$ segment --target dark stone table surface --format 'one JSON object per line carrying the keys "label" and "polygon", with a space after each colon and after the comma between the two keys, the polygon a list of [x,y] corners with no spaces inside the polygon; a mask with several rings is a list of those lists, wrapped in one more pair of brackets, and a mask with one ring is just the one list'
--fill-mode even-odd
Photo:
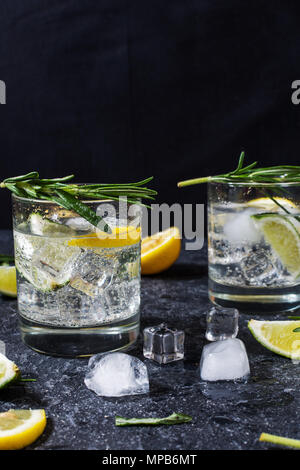
{"label": "dark stone table surface", "polygon": [[[171,326],[186,330],[185,360],[162,366],[143,358],[141,337],[136,347],[128,353],[146,361],[150,379],[150,393],[146,395],[111,398],[100,398],[85,386],[84,381],[88,359],[69,359],[46,356],[31,350],[22,343],[18,329],[16,299],[0,298],[0,339],[6,343],[7,357],[19,364],[23,377],[35,378],[36,382],[24,382],[12,386],[0,392],[0,412],[11,408],[45,408],[47,416],[47,426],[42,436],[26,449],[43,450],[178,450],[238,450],[271,449],[272,445],[258,442],[261,431],[300,439],[300,397],[299,378],[300,366],[285,358],[274,354],[261,346],[252,336],[247,327],[247,322],[253,315],[241,315],[238,336],[245,343],[250,363],[251,375],[247,383],[205,383],[199,379],[199,361],[205,341],[205,313],[208,307],[207,286],[207,261],[205,248],[197,252],[185,251],[183,246],[181,256],[171,269],[162,274],[142,279],[141,328],[165,321]],[[114,420],[116,415],[128,417],[164,417],[176,411],[193,416],[192,423],[173,426],[147,427],[115,427]],[[12,235],[10,231],[0,231],[1,253],[12,253]],[[284,315],[268,315],[268,319],[280,318]]]}

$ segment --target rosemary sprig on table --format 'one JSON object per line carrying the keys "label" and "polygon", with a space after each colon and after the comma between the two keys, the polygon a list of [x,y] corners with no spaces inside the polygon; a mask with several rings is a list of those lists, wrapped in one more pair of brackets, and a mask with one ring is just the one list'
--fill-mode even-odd
{"label": "rosemary sprig on table", "polygon": [[115,426],[133,426],[142,425],[147,426],[166,425],[170,425],[186,423],[191,421],[193,417],[180,413],[173,413],[167,417],[163,418],[124,418],[120,416],[115,416]]}
{"label": "rosemary sprig on table", "polygon": [[61,178],[45,179],[40,179],[38,172],[34,171],[20,176],[7,178],[0,184],[0,188],[6,188],[19,197],[48,200],[56,203],[68,210],[72,210],[96,227],[100,227],[105,232],[111,233],[110,227],[105,223],[100,224],[102,218],[81,201],[88,200],[114,200],[118,201],[125,200],[129,203],[134,204],[142,204],[141,199],[152,200],[157,193],[155,190],[147,188],[145,185],[151,181],[153,177],[134,183],[116,184],[73,184],[69,182],[75,175],[69,175]]}
{"label": "rosemary sprig on table", "polygon": [[181,187],[199,184],[211,182],[244,183],[281,183],[300,182],[300,166],[286,165],[275,166],[260,168],[256,166],[258,162],[254,162],[248,165],[244,166],[245,153],[241,152],[237,168],[230,172],[218,175],[195,178],[179,182],[177,187]]}

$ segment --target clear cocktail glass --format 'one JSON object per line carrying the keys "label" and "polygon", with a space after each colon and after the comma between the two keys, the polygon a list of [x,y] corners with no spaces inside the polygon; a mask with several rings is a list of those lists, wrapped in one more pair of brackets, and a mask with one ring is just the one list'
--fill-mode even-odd
{"label": "clear cocktail glass", "polygon": [[96,214],[100,214],[112,229],[110,234],[105,233],[100,229],[95,227],[71,210],[67,210],[54,202],[24,198],[13,195],[13,226],[15,253],[15,261],[17,272],[19,323],[23,341],[34,350],[51,355],[75,357],[129,348],[136,341],[139,331],[140,279],[140,226],[141,212],[138,205],[123,203],[121,211],[119,201],[84,201]]}
{"label": "clear cocktail glass", "polygon": [[258,183],[208,182],[208,250],[209,272],[209,297],[215,303],[227,307],[236,307],[241,310],[262,311],[280,311],[293,309],[299,307],[300,303],[300,184],[295,182],[287,183]]}

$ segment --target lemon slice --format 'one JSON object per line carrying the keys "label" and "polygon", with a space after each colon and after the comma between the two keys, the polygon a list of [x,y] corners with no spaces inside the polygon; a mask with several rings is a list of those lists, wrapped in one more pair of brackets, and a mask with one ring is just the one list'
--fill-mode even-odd
{"label": "lemon slice", "polygon": [[15,380],[19,378],[20,375],[20,371],[16,364],[10,360],[4,355],[0,353],[0,389],[4,388],[5,387],[10,383]]}
{"label": "lemon slice", "polygon": [[111,235],[99,230],[96,232],[91,233],[72,238],[68,242],[68,246],[78,247],[83,248],[110,248],[126,246],[135,244],[140,242],[141,236],[141,231],[140,227],[128,226],[113,227]]}
{"label": "lemon slice", "polygon": [[16,297],[17,293],[16,272],[15,266],[0,266],[0,293],[11,297]]}
{"label": "lemon slice", "polygon": [[21,449],[32,443],[41,435],[45,428],[46,424],[46,415],[43,409],[30,410],[16,409],[11,409],[7,411],[0,413],[0,450],[12,450]]}
{"label": "lemon slice", "polygon": [[252,319],[248,323],[248,327],[258,342],[268,349],[277,354],[296,360],[300,360],[300,321],[261,321]]}
{"label": "lemon slice", "polygon": [[[287,210],[296,209],[297,207],[293,202],[285,198],[279,197],[275,197],[272,199],[268,197],[263,197],[261,198],[253,199],[246,204],[250,207],[262,209],[263,211],[267,212],[275,210],[276,210],[277,213],[279,208],[278,204],[282,206]],[[275,199],[278,203],[277,205],[274,201]]]}
{"label": "lemon slice", "polygon": [[255,223],[257,228],[261,230],[267,243],[269,243],[275,253],[279,258],[286,269],[296,278],[300,275],[300,224],[295,218],[279,214],[269,213],[257,214],[251,216]]}
{"label": "lemon slice", "polygon": [[181,248],[181,239],[179,229],[176,227],[172,227],[163,231],[147,237],[142,240],[141,247],[141,274],[157,274],[167,269],[176,261],[179,256]]}

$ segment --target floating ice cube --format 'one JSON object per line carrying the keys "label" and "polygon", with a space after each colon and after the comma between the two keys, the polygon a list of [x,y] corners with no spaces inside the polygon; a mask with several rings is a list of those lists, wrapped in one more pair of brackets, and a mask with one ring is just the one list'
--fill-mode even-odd
{"label": "floating ice cube", "polygon": [[117,259],[98,254],[91,250],[87,250],[82,252],[80,256],[76,260],[73,271],[74,275],[70,283],[72,287],[92,297],[98,295],[111,284],[117,265]]}
{"label": "floating ice cube", "polygon": [[213,341],[224,340],[228,338],[233,338],[237,336],[238,330],[238,323],[239,313],[237,309],[231,308],[226,308],[217,306],[213,306],[208,312],[206,318],[207,325],[206,332],[206,337],[209,341]]}
{"label": "floating ice cube", "polygon": [[245,377],[250,373],[249,363],[245,347],[243,342],[235,337],[221,341],[216,341],[204,346],[202,353],[200,364],[200,375],[202,380],[208,381],[229,380],[233,380]]}
{"label": "floating ice cube", "polygon": [[142,361],[132,356],[122,353],[115,352],[107,354],[98,354],[90,358],[88,365],[88,371],[85,377],[84,381],[87,387],[95,392],[98,396],[108,396],[115,397],[127,395],[143,394],[149,392],[149,383],[147,367]]}
{"label": "floating ice cube", "polygon": [[83,218],[81,217],[73,217],[75,218],[70,218],[66,223],[66,225],[73,229],[77,231],[95,231],[94,228],[95,227]]}
{"label": "floating ice cube", "polygon": [[280,276],[280,272],[282,269],[280,263],[273,262],[271,250],[258,249],[260,250],[256,250],[246,256],[241,260],[240,265],[243,275],[246,281],[250,285],[266,285],[273,284]]}
{"label": "floating ice cube", "polygon": [[3,354],[5,357],[6,353],[6,347],[5,343],[1,340],[0,341],[0,354]]}
{"label": "floating ice cube", "polygon": [[241,242],[257,243],[261,240],[262,234],[256,227],[254,223],[251,218],[251,215],[256,212],[250,209],[247,209],[242,212],[232,216],[225,224],[223,229],[225,237],[232,243],[243,243]]}

